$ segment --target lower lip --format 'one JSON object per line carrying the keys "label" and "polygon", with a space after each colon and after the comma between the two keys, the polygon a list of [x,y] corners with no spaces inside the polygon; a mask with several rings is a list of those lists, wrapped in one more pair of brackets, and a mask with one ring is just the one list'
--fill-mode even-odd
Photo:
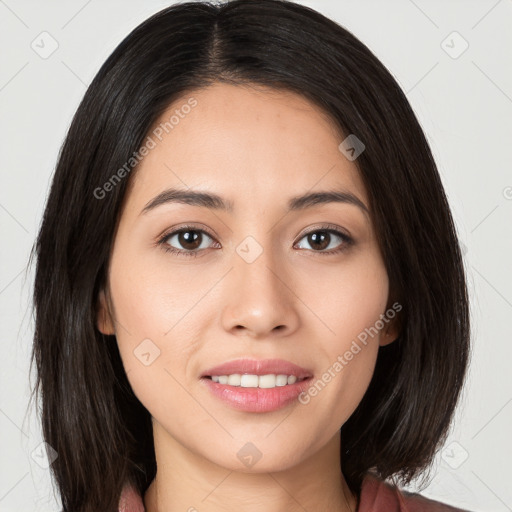
{"label": "lower lip", "polygon": [[298,396],[309,388],[312,377],[309,377],[301,381],[293,384],[271,388],[248,388],[237,386],[232,386],[215,382],[209,378],[201,378],[212,394],[226,403],[239,410],[247,412],[268,412],[277,410],[282,408],[297,400]]}

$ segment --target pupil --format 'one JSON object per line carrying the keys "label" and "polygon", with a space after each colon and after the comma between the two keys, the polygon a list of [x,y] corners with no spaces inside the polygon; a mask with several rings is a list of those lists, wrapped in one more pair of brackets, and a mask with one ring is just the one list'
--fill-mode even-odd
{"label": "pupil", "polygon": [[[183,247],[191,250],[195,249],[200,246],[200,242],[197,243],[200,238],[200,234],[199,232],[190,230],[180,233],[179,238],[180,243]],[[188,235],[192,232],[192,236]]]}
{"label": "pupil", "polygon": [[[321,231],[319,232],[313,233],[309,235],[309,242],[312,247],[318,246],[316,248],[323,249],[329,245],[328,241],[325,243],[326,240],[328,240],[329,234],[327,232]],[[323,240],[319,243],[320,238]]]}

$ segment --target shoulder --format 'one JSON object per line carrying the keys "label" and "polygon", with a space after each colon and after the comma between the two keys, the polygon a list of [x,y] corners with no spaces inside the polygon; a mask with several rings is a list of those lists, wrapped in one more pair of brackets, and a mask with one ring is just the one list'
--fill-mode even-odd
{"label": "shoulder", "polygon": [[458,508],[427,498],[416,493],[407,492],[379,479],[375,476],[367,473],[363,481],[361,490],[360,503],[357,512],[471,512],[466,510]]}
{"label": "shoulder", "polygon": [[[372,475],[367,474],[363,481],[361,491],[360,502],[357,512],[471,512],[466,510],[458,508],[429,499],[416,493],[412,493],[402,490],[383,481]],[[126,484],[123,489],[119,503],[118,512],[145,512],[143,501],[141,496],[133,486]]]}
{"label": "shoulder", "polygon": [[140,494],[132,484],[126,483],[122,490],[118,507],[118,512],[145,512],[143,500]]}

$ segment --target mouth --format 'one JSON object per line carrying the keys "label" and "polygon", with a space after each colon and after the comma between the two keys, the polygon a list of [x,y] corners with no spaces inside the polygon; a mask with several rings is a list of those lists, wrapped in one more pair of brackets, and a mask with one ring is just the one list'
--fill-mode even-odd
{"label": "mouth", "polygon": [[296,377],[295,375],[279,374],[266,374],[262,375],[250,374],[244,374],[234,373],[236,374],[224,375],[207,375],[202,377],[202,379],[206,379],[219,384],[244,388],[256,388],[269,389],[288,386],[308,380],[312,380],[313,376],[301,377]]}
{"label": "mouth", "polygon": [[259,360],[246,358],[229,361],[220,365],[207,369],[202,373],[201,378],[208,378],[218,383],[244,387],[279,387],[293,384],[304,380],[313,376],[313,372],[294,363],[283,359],[267,359]]}
{"label": "mouth", "polygon": [[274,412],[285,407],[296,405],[300,402],[300,396],[310,387],[313,376],[299,376],[284,374],[265,374],[261,375],[251,374],[240,374],[218,375],[203,375],[200,380],[205,385],[205,389],[218,400],[232,408],[243,412],[254,413],[265,413]]}

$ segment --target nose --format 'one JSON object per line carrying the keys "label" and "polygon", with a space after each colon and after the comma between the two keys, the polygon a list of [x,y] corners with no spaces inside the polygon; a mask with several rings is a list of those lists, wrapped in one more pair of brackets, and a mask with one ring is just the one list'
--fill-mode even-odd
{"label": "nose", "polygon": [[301,306],[301,301],[295,292],[292,274],[284,261],[277,262],[274,258],[272,251],[265,249],[256,260],[249,263],[236,253],[233,259],[233,268],[226,277],[227,282],[221,300],[222,325],[226,332],[236,335],[247,336],[257,339],[267,339],[273,337],[289,336],[298,328],[300,319],[297,308]]}

